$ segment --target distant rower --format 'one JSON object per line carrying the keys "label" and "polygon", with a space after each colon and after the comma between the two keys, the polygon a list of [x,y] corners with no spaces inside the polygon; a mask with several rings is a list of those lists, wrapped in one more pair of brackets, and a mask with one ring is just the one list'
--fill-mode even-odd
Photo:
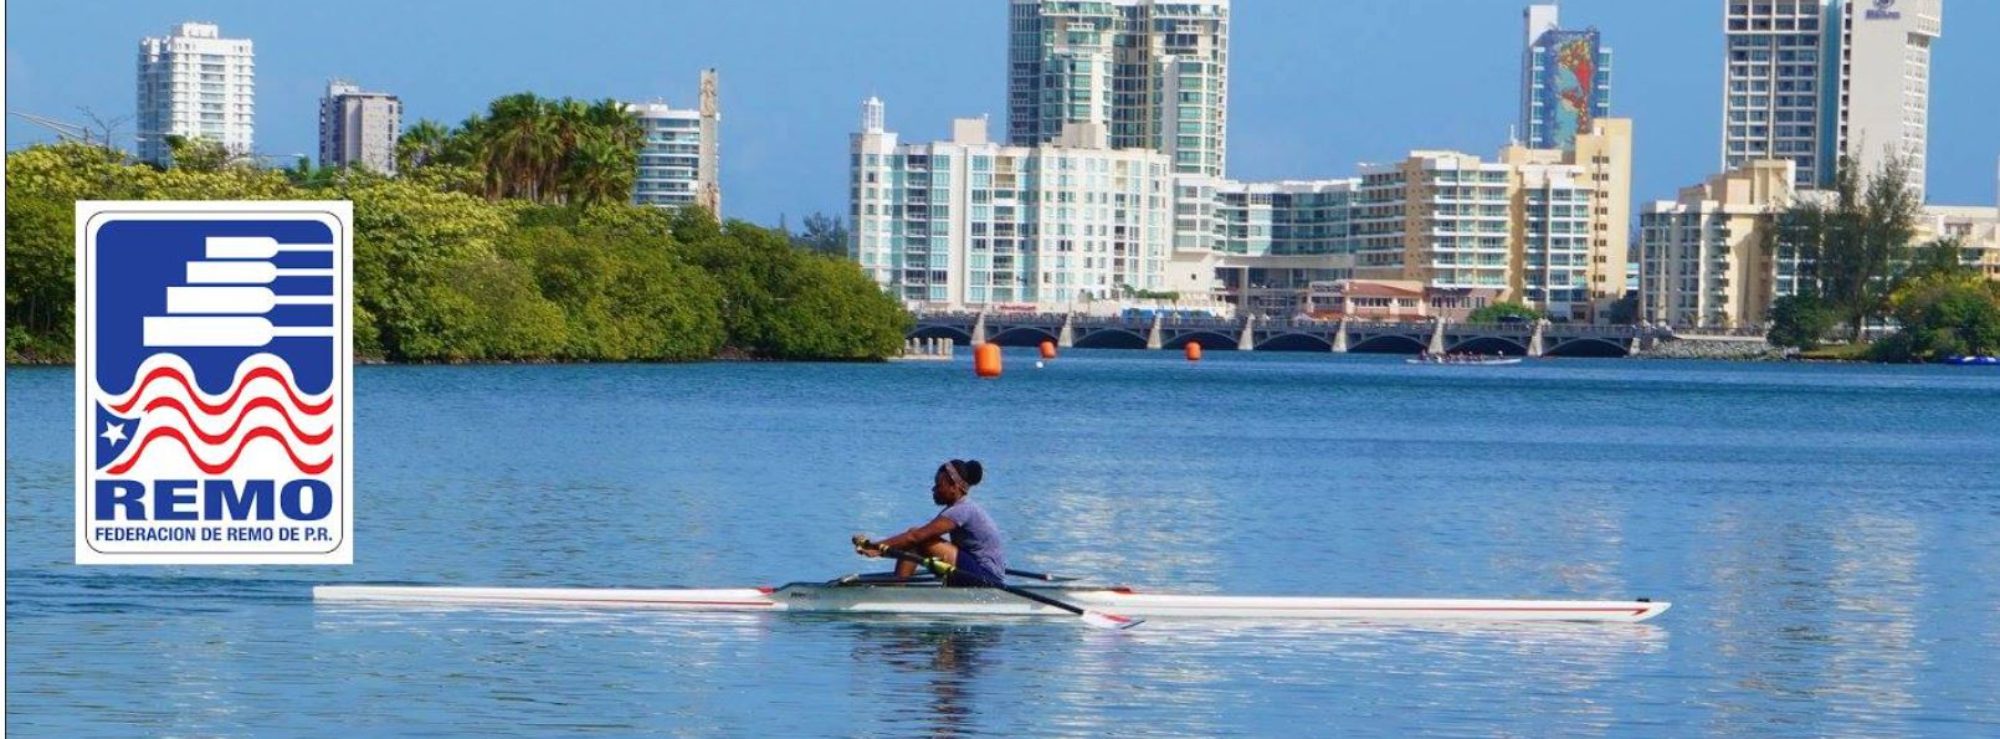
{"label": "distant rower", "polygon": [[[944,584],[952,586],[988,586],[1004,583],[1005,561],[1003,535],[990,516],[969,497],[970,489],[983,479],[983,466],[976,460],[965,461],[953,459],[941,465],[935,474],[932,492],[933,502],[945,509],[930,522],[876,542],[859,539],[857,549],[866,556],[880,557],[885,549],[899,549],[931,558],[950,566]],[[906,579],[915,572],[917,562],[902,560],[896,564],[895,575]]]}

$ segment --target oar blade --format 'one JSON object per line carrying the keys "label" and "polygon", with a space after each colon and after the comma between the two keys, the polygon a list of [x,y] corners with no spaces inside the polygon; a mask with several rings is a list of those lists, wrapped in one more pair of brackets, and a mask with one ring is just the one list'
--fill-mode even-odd
{"label": "oar blade", "polygon": [[1080,618],[1086,623],[1095,627],[1114,630],[1127,630],[1144,623],[1143,619],[1134,618],[1088,610],[1084,610]]}

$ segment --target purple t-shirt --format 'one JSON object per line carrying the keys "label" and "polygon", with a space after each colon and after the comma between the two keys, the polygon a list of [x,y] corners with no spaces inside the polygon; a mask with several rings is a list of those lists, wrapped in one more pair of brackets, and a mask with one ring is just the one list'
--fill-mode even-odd
{"label": "purple t-shirt", "polygon": [[982,571],[975,574],[997,581],[1002,579],[1005,573],[1004,538],[997,526],[986,512],[969,498],[962,498],[954,504],[945,508],[940,514],[957,524],[950,534],[952,542],[960,551],[957,566],[961,569],[974,569]]}

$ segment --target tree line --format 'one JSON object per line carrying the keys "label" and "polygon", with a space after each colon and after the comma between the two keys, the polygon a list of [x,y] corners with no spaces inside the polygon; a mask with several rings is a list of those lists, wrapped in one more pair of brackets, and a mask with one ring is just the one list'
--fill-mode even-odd
{"label": "tree line", "polygon": [[1864,180],[1852,157],[1841,157],[1834,187],[1825,199],[1802,199],[1780,213],[1764,244],[1776,257],[1797,264],[1799,289],[1773,302],[1768,340],[1775,345],[1809,349],[1836,338],[1862,345],[1868,338],[1868,326],[1894,323],[1896,331],[1869,346],[1869,356],[1883,362],[1933,361],[1949,357],[2000,354],[2000,285],[1984,278],[1977,269],[1965,264],[1963,244],[1946,236],[1913,247],[1923,206],[1909,186],[1908,165],[1894,156]]}
{"label": "tree line", "polygon": [[[668,211],[629,203],[630,174],[618,175],[604,162],[636,155],[637,140],[617,138],[624,124],[603,122],[612,132],[569,131],[553,120],[609,121],[610,107],[536,102],[517,95],[495,102],[489,114],[437,144],[406,143],[405,171],[393,179],[362,170],[260,170],[198,154],[166,170],[135,163],[116,151],[75,143],[31,147],[7,154],[7,347],[9,362],[73,360],[75,200],[351,200],[354,204],[354,324],[356,352],[362,359],[401,362],[541,361],[689,361],[727,356],[792,360],[877,360],[899,351],[911,318],[852,262],[798,248],[787,234],[736,220],[723,224],[697,206]],[[620,147],[617,156],[589,150],[603,141]],[[552,114],[544,123],[524,124],[519,116]]]}

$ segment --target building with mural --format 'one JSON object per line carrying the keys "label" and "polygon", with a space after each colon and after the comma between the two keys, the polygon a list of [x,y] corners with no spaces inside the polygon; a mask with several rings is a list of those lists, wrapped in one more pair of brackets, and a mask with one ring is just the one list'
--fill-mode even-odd
{"label": "building with mural", "polygon": [[1522,63],[1522,86],[1517,134],[1529,148],[1567,150],[1573,147],[1578,133],[1588,131],[1592,120],[1610,116],[1612,63],[1612,50],[1603,45],[1597,29],[1566,30],[1559,27],[1558,5],[1537,3],[1524,10],[1525,40]]}

